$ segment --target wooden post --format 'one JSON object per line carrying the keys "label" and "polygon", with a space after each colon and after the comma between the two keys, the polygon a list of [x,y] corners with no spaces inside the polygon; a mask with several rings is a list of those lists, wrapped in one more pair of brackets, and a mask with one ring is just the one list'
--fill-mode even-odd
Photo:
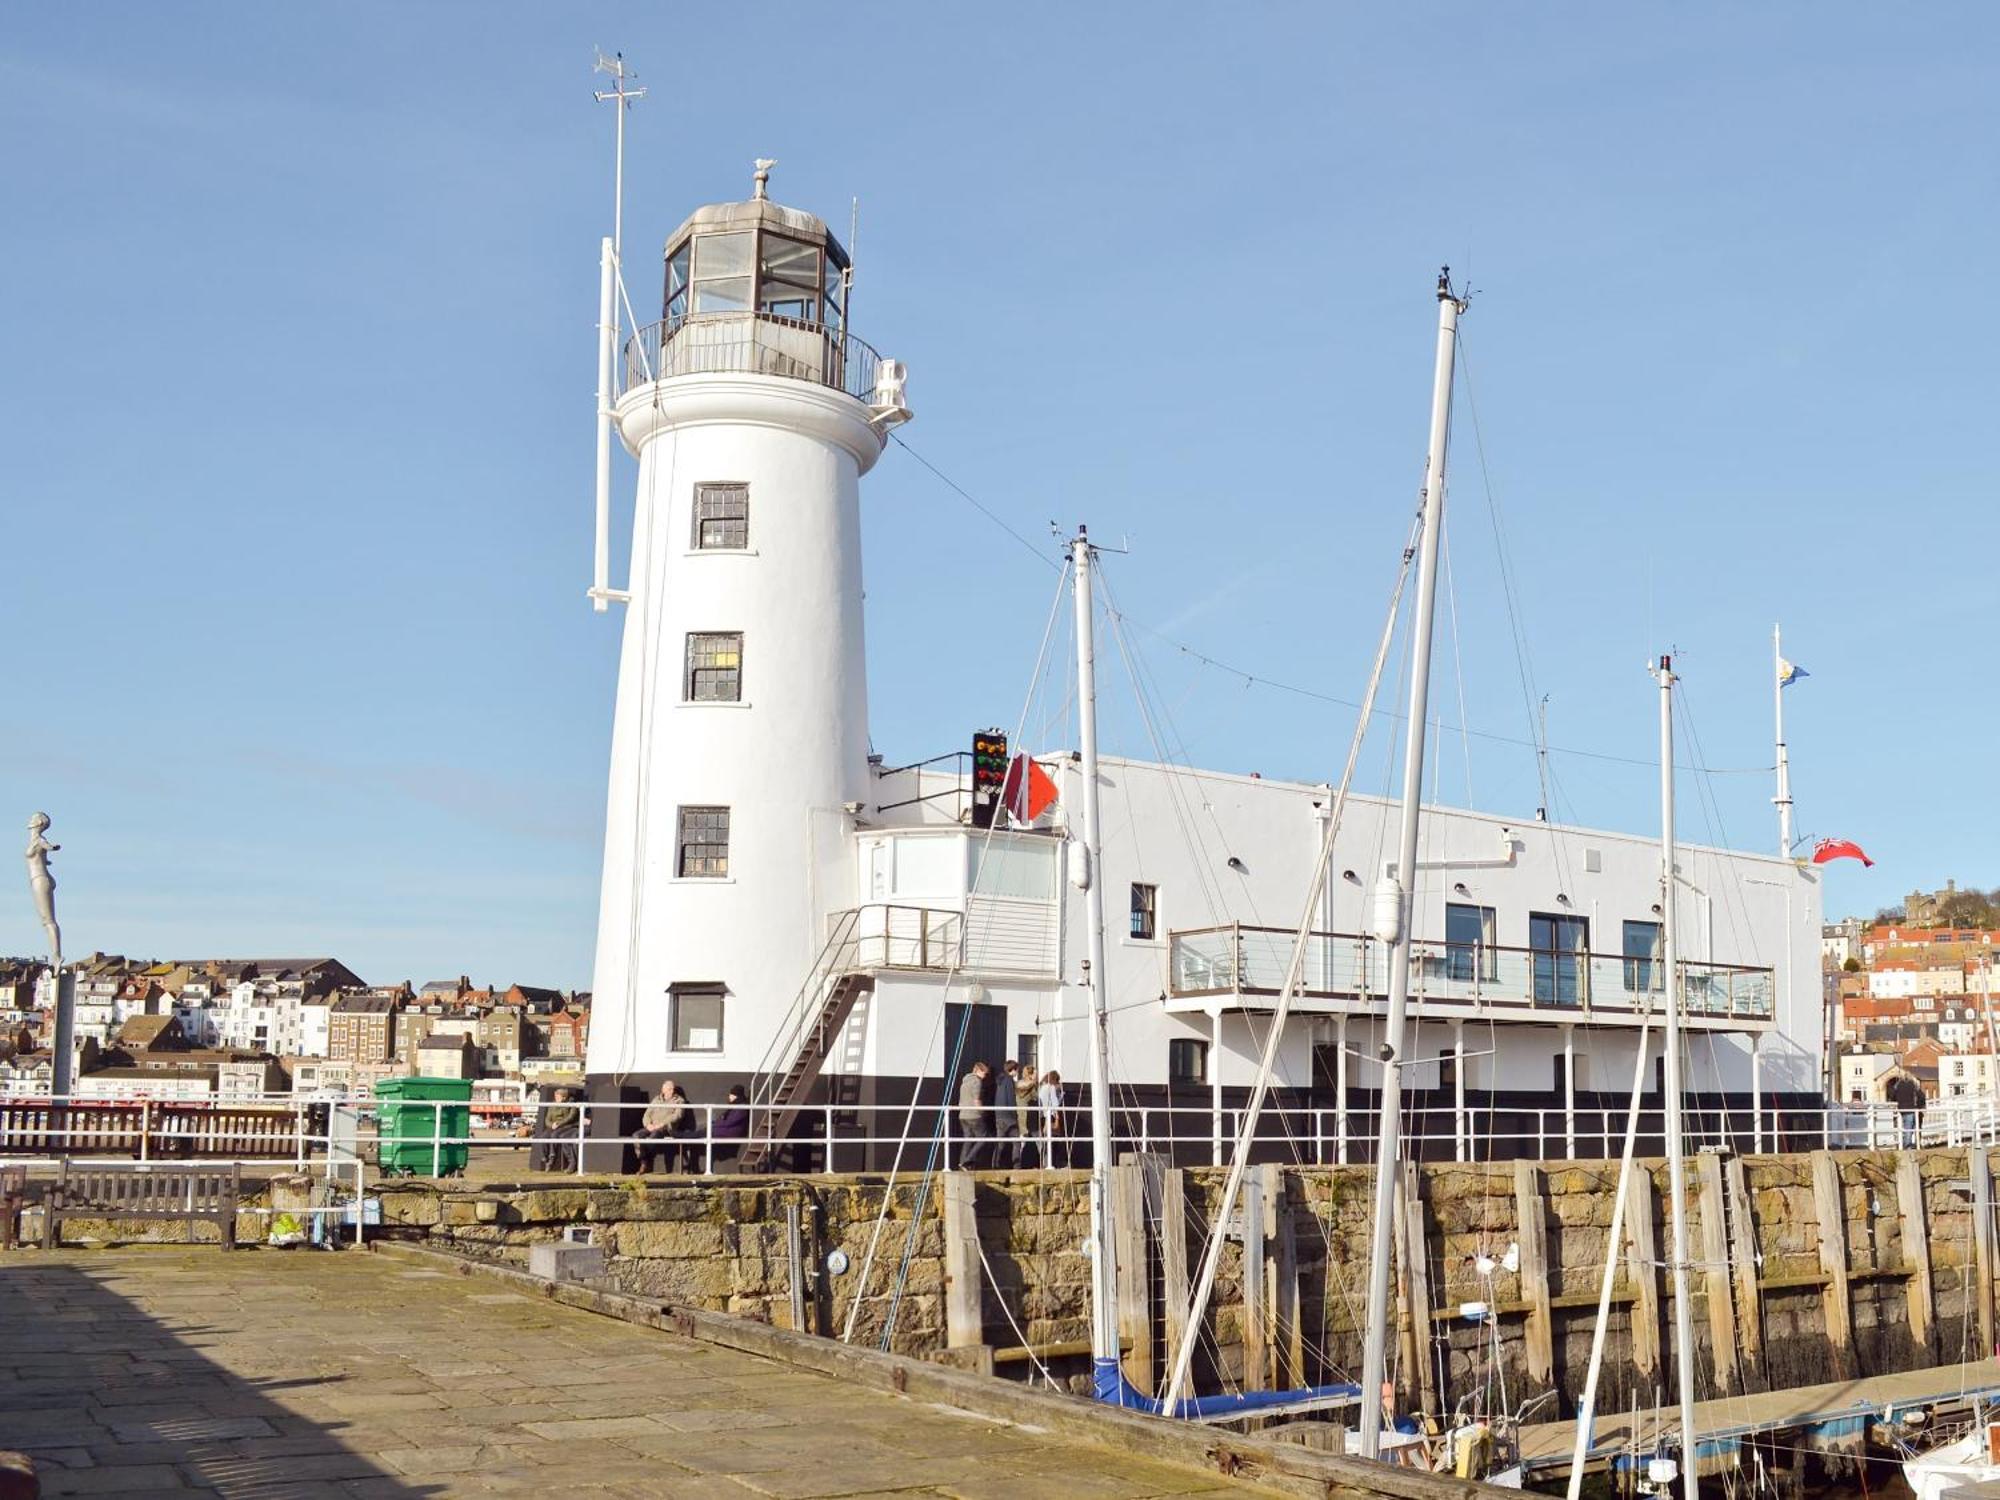
{"label": "wooden post", "polygon": [[[984,1343],[982,1280],[974,1199],[975,1183],[971,1172],[949,1171],[943,1173],[942,1217],[945,1258],[945,1292],[948,1348],[977,1347]],[[911,1223],[908,1233],[917,1234],[918,1225]]]}
{"label": "wooden post", "polygon": [[1241,1188],[1244,1343],[1242,1385],[1245,1390],[1268,1390],[1267,1375],[1270,1359],[1270,1338],[1267,1318],[1263,1184],[1260,1175],[1246,1175]]}
{"label": "wooden post", "polygon": [[1267,1240],[1274,1250],[1271,1281],[1274,1352],[1274,1388],[1285,1389],[1304,1385],[1304,1337],[1299,1314],[1299,1286],[1294,1217],[1285,1189],[1282,1166],[1274,1163],[1263,1166]]}
{"label": "wooden post", "polygon": [[1994,1347],[1993,1238],[1993,1187],[1989,1155],[1984,1145],[1974,1144],[1968,1148],[1968,1167],[1972,1186],[1977,1283],[1975,1290],[1981,1357],[1990,1356]]}
{"label": "wooden post", "polygon": [[1165,1319],[1166,1363],[1170,1369],[1176,1362],[1182,1345],[1190,1335],[1187,1320],[1191,1297],[1187,1244],[1187,1209],[1184,1173],[1173,1167],[1163,1173],[1160,1185],[1160,1241]]}
{"label": "wooden post", "polygon": [[1411,1337],[1417,1380],[1415,1388],[1420,1392],[1423,1410],[1435,1417],[1442,1414],[1441,1395],[1433,1359],[1430,1315],[1431,1303],[1428,1285],[1428,1232],[1418,1163],[1407,1160],[1402,1163],[1402,1191],[1400,1207],[1404,1226]]}
{"label": "wooden post", "polygon": [[1762,1335],[1762,1306],[1759,1281],[1761,1269],[1757,1245],[1756,1225],[1747,1188],[1744,1165],[1740,1156],[1731,1156],[1723,1167],[1731,1247],[1738,1298],[1737,1312],[1740,1323],[1740,1350],[1746,1385],[1765,1386]]}
{"label": "wooden post", "polygon": [[1628,1182],[1626,1261],[1633,1292],[1630,1319],[1630,1336],[1634,1368],[1643,1387],[1658,1379],[1661,1368],[1659,1250],[1652,1196],[1653,1184],[1650,1171],[1634,1170]]}
{"label": "wooden post", "polygon": [[803,1333],[817,1332],[807,1324],[807,1305],[803,1242],[800,1219],[800,1208],[795,1204],[787,1204],[785,1210],[791,1325],[793,1331]]}
{"label": "wooden post", "polygon": [[1928,1243],[1928,1234],[1919,1157],[1914,1151],[1899,1151],[1896,1174],[1901,1226],[1902,1257],[1911,1337],[1918,1347],[1928,1352],[1932,1347],[1935,1319],[1935,1303]]}
{"label": "wooden post", "polygon": [[1858,1373],[1853,1347],[1851,1303],[1845,1231],[1845,1213],[1838,1163],[1832,1152],[1823,1150],[1811,1153],[1815,1207],[1818,1220],[1821,1265],[1827,1279],[1824,1291],[1824,1316],[1830,1346],[1833,1372],[1837,1379],[1853,1379]]}
{"label": "wooden post", "polygon": [[1519,1160],[1514,1163],[1514,1174],[1521,1295],[1528,1308],[1523,1337],[1529,1386],[1539,1391],[1554,1385],[1553,1317],[1550,1300],[1545,1208],[1540,1170],[1533,1162]]}
{"label": "wooden post", "polygon": [[1707,1307],[1716,1393],[1724,1396],[1742,1389],[1738,1369],[1738,1349],[1726,1227],[1722,1163],[1714,1151],[1701,1151],[1696,1158],[1699,1194],[1699,1216],[1704,1294]]}
{"label": "wooden post", "polygon": [[1114,1167],[1112,1174],[1113,1237],[1117,1269],[1117,1314],[1119,1339],[1128,1350],[1122,1363],[1126,1379],[1141,1396],[1153,1396],[1155,1378],[1151,1327],[1150,1276],[1143,1168],[1139,1161],[1127,1158]]}

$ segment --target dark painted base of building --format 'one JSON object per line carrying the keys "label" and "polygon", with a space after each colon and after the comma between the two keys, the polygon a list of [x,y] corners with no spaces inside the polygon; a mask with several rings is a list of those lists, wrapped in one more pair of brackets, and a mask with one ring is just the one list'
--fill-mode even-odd
{"label": "dark painted base of building", "polygon": [[[872,1076],[821,1081],[771,1166],[789,1171],[915,1171],[958,1163],[964,1147],[944,1079]],[[1559,1091],[1468,1091],[1465,1108],[1468,1160],[1565,1159],[1574,1137],[1576,1159],[1612,1159],[1621,1151],[1630,1095],[1578,1091],[1572,1129]],[[721,1107],[731,1086],[751,1082],[747,1075],[677,1070],[669,1074],[592,1075],[585,1084],[592,1113],[584,1167],[600,1173],[637,1170],[631,1137],[645,1106],[667,1076],[679,1083],[699,1116]],[[1118,1151],[1159,1151],[1188,1166],[1210,1163],[1217,1132],[1209,1088],[1122,1083],[1114,1089],[1113,1134]],[[1333,1089],[1271,1091],[1260,1125],[1252,1160],[1329,1164],[1341,1158],[1338,1103]],[[1406,1095],[1400,1129],[1407,1158],[1446,1162],[1457,1156],[1460,1131],[1455,1093],[1436,1089]],[[1748,1093],[1686,1095],[1687,1129],[1691,1143],[1721,1142],[1747,1154],[1754,1146]],[[1764,1151],[1808,1150],[1822,1145],[1821,1095],[1766,1093],[1762,1099]],[[1380,1095],[1375,1090],[1347,1090],[1344,1160],[1372,1161]],[[1066,1134],[1078,1140],[1073,1160],[1051,1165],[1089,1165],[1089,1086],[1065,1080]],[[1664,1155],[1662,1095],[1643,1097],[1639,1154]],[[1226,1158],[1248,1088],[1223,1089],[1222,1147]]]}

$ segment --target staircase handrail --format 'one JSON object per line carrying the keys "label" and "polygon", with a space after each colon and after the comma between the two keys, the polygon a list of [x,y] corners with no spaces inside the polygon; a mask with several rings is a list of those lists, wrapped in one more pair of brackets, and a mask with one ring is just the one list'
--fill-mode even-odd
{"label": "staircase handrail", "polygon": [[854,930],[861,914],[858,907],[840,912],[813,966],[752,1075],[751,1100],[753,1109],[769,1109],[811,1026],[816,1025],[828,991],[848,966],[842,955],[851,955],[855,947]]}

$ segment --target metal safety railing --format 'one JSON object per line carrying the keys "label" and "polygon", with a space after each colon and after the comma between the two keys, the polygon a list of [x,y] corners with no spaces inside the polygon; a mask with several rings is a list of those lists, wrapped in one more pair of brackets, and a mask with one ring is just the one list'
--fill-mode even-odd
{"label": "metal safety railing", "polygon": [[805,381],[839,391],[867,403],[875,392],[881,359],[871,346],[839,328],[768,313],[739,311],[723,313],[699,313],[655,323],[639,329],[626,341],[624,390],[680,376],[731,373],[769,375]]}
{"label": "metal safety railing", "polygon": [[[993,1108],[969,1123],[952,1101],[927,1098],[917,1105],[809,1103],[783,1135],[761,1133],[755,1114],[738,1103],[690,1103],[678,1128],[655,1136],[643,1130],[644,1103],[558,1101],[514,1107],[497,1122],[459,1124],[463,1101],[396,1100],[397,1128],[385,1134],[376,1104],[267,1101],[258,1107],[286,1119],[285,1149],[222,1153],[199,1117],[180,1111],[151,1115],[148,1135],[107,1135],[97,1102],[42,1100],[38,1133],[0,1140],[0,1165],[87,1160],[166,1170],[189,1158],[309,1171],[359,1172],[364,1166],[436,1179],[475,1168],[482,1177],[519,1170],[581,1175],[650,1170],[695,1176],[732,1172],[754,1144],[789,1172],[823,1174],[880,1169],[900,1154],[906,1167],[924,1160],[932,1142],[941,1142],[951,1165],[1049,1169],[1085,1165],[1090,1147],[1089,1119],[1079,1099],[1068,1097],[1055,1117],[1032,1108],[1024,1130],[1018,1110]],[[1877,1103],[1795,1105],[1768,1098],[1757,1105],[1690,1094],[1684,1108],[1685,1146],[1748,1153],[2000,1143],[2000,1097],[1940,1100],[1917,1112]],[[1473,1100],[1462,1108],[1412,1090],[1400,1115],[1405,1154],[1430,1161],[1604,1160],[1620,1154],[1627,1102],[1595,1096],[1571,1109]],[[1376,1120],[1371,1097],[1357,1091],[1346,1108],[1298,1099],[1271,1104],[1260,1118],[1254,1144],[1260,1159],[1324,1166],[1371,1161]],[[1121,1104],[1111,1115],[1115,1151],[1163,1152],[1188,1165],[1221,1164],[1242,1127],[1241,1109],[1188,1104]],[[1664,1108],[1654,1101],[1641,1110],[1639,1128],[1641,1154],[1664,1153]]]}
{"label": "metal safety railing", "polygon": [[[1411,996],[1415,1000],[1560,1018],[1585,1016],[1598,1011],[1634,1016],[1660,1013],[1664,1000],[1665,964],[1657,959],[1504,947],[1496,944],[1425,942],[1412,943]],[[1169,996],[1201,1000],[1221,996],[1275,997],[1284,981],[1297,934],[1284,929],[1231,924],[1169,933]],[[1308,999],[1374,1001],[1387,996],[1388,947],[1368,934],[1314,933],[1308,936],[1299,994]],[[1775,980],[1772,968],[1683,960],[1679,964],[1686,1016],[1768,1022],[1774,1015]]]}

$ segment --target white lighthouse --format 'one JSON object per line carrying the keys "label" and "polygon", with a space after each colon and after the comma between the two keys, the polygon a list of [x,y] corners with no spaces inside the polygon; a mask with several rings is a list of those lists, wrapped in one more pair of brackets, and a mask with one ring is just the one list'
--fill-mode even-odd
{"label": "white lighthouse", "polygon": [[751,200],[699,208],[667,240],[662,318],[626,341],[623,383],[610,415],[638,466],[631,563],[613,734],[588,1067],[599,1098],[615,1086],[648,1087],[664,1076],[743,1078],[756,1068],[825,938],[822,914],[854,905],[853,818],[869,789],[858,482],[880,456],[889,426],[903,419],[899,371],[849,332],[848,254],[818,217],[768,201],[762,161]]}

